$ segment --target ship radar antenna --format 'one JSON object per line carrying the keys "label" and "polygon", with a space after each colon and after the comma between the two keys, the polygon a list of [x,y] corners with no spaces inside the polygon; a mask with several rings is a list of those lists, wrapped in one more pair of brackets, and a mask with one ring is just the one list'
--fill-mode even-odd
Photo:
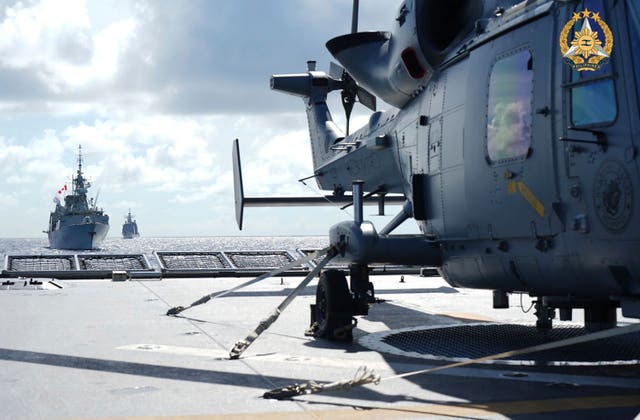
{"label": "ship radar antenna", "polygon": [[82,158],[81,149],[81,145],[79,145],[78,150],[78,174],[81,174],[82,170]]}

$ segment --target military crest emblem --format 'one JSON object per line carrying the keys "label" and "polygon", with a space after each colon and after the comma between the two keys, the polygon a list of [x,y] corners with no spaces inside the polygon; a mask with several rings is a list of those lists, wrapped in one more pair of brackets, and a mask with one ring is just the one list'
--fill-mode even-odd
{"label": "military crest emblem", "polygon": [[[560,34],[560,49],[564,59],[572,68],[578,71],[595,71],[608,61],[612,51],[613,45],[613,35],[611,30],[597,12],[593,12],[586,9],[582,11],[573,14],[572,18],[565,24]],[[569,42],[569,34],[573,28],[573,39]],[[576,28],[581,24],[580,30]]]}

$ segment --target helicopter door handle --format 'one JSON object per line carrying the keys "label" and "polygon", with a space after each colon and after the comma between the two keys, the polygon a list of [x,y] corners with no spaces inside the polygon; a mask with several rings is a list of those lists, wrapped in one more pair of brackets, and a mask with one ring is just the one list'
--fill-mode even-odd
{"label": "helicopter door handle", "polygon": [[597,130],[579,128],[571,126],[567,129],[577,131],[583,131],[591,133],[595,138],[595,140],[589,140],[575,139],[564,137],[559,138],[559,141],[566,142],[582,143],[591,144],[595,144],[599,146],[602,152],[606,152],[608,145],[608,139],[605,133]]}
{"label": "helicopter door handle", "polygon": [[548,106],[544,106],[544,107],[536,109],[535,113],[543,116],[546,117],[551,114],[551,110]]}

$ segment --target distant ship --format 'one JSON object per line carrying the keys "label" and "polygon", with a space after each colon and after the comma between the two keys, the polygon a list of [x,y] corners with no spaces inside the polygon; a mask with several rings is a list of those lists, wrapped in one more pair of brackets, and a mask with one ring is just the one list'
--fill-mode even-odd
{"label": "distant ship", "polygon": [[[82,159],[81,146],[78,147],[78,168],[76,176],[72,178],[72,192],[64,197],[64,205],[61,206],[59,197],[55,197],[56,207],[50,215],[48,234],[50,248],[59,249],[88,250],[99,247],[106,236],[109,229],[109,216],[96,207],[96,202],[92,199],[87,203],[87,194],[90,183],[83,177],[82,168]],[[66,190],[66,185],[62,188]]]}
{"label": "distant ship", "polygon": [[125,217],[125,222],[122,228],[122,235],[124,239],[131,239],[139,236],[138,227],[136,221],[132,217],[136,217],[131,214],[130,208],[128,213]]}

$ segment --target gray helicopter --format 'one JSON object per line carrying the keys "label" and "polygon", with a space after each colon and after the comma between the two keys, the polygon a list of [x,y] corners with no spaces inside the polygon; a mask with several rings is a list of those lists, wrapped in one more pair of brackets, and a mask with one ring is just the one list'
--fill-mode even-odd
{"label": "gray helicopter", "polygon": [[[640,3],[636,0],[486,0],[406,0],[398,7],[393,32],[357,32],[357,1],[354,5],[352,32],[329,40],[326,46],[342,67],[332,64],[329,74],[317,70],[314,62],[308,62],[306,73],[272,76],[271,88],[303,98],[309,123],[315,181],[334,203],[353,202],[355,219],[332,226],[329,233],[330,245],[349,263],[349,283],[343,271],[324,270],[318,283],[315,310],[316,336],[348,341],[354,315],[366,315],[375,295],[369,276],[369,263],[387,263],[437,267],[444,280],[455,287],[493,290],[493,308],[507,308],[510,293],[527,293],[534,298],[538,328],[551,328],[557,308],[561,320],[571,320],[573,308],[583,308],[588,331],[615,327],[617,308],[627,317],[640,318],[640,174],[637,143],[640,137]],[[244,205],[312,205],[326,203],[323,198],[246,198],[243,193],[237,141],[233,152],[236,175],[236,216],[241,229]],[[402,211],[381,231],[363,218],[362,204],[372,198],[384,211],[384,203],[403,201]],[[331,91],[340,91],[347,118],[346,134],[333,121],[325,99]],[[374,110],[367,125],[349,134],[348,118],[356,101]],[[393,230],[412,217],[422,233],[414,235],[392,235]],[[391,106],[391,111],[376,111],[376,97]]]}

